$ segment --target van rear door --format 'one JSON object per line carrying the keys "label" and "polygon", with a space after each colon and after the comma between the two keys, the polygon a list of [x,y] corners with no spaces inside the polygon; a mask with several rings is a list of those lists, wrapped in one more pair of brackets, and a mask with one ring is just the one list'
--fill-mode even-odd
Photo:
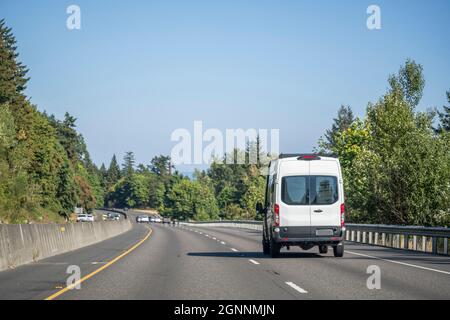
{"label": "van rear door", "polygon": [[342,194],[341,189],[342,180],[340,176],[340,170],[338,161],[332,160],[310,161],[310,192],[311,214],[311,236],[327,236],[327,230],[332,229],[336,227],[340,227],[341,221],[340,213],[341,207],[340,195]]}
{"label": "van rear door", "polygon": [[278,192],[277,200],[280,210],[280,227],[289,227],[289,237],[294,238],[306,238],[310,237],[311,215],[309,201],[309,173],[310,169],[309,165],[309,161],[303,161],[293,160],[291,161],[283,161],[280,165],[279,173],[280,179],[276,182],[280,184],[277,186]]}

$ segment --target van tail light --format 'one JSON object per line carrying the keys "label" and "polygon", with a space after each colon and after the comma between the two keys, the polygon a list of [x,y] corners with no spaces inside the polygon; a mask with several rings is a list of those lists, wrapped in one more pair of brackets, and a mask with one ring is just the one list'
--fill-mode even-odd
{"label": "van tail light", "polygon": [[344,227],[345,225],[345,205],[343,202],[340,207],[340,213],[341,227]]}
{"label": "van tail light", "polygon": [[280,209],[278,204],[274,204],[274,226],[279,226],[280,224],[280,220],[279,215]]}

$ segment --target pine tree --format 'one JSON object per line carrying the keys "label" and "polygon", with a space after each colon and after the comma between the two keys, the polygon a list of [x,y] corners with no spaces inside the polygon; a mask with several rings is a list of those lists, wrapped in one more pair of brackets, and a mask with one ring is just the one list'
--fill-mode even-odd
{"label": "pine tree", "polygon": [[155,157],[151,160],[151,164],[150,167],[151,171],[160,176],[165,176],[169,174],[174,167],[171,164],[171,160],[169,156],[165,156],[161,155]]}
{"label": "pine tree", "polygon": [[[441,112],[438,111],[438,114],[440,122],[439,126],[437,130],[439,132],[450,132],[450,106],[449,104],[449,106],[443,106],[443,111]],[[447,91],[446,94],[448,103],[450,104],[450,95],[450,91]]]}
{"label": "pine tree", "polygon": [[337,134],[344,131],[350,127],[350,126],[355,120],[351,107],[342,105],[338,111],[337,119],[335,117],[333,120],[332,128],[326,131],[325,136],[324,147],[329,150],[332,150],[336,143],[335,139]]}
{"label": "pine tree", "polygon": [[134,154],[133,152],[129,151],[130,152],[126,152],[126,153],[123,160],[124,160],[124,162],[122,166],[122,175],[126,177],[130,177],[134,172],[135,159]]}
{"label": "pine tree", "polygon": [[114,154],[110,163],[109,168],[108,168],[106,177],[107,185],[108,189],[117,183],[121,177],[121,175],[120,168],[117,162],[116,155]]}
{"label": "pine tree", "polygon": [[12,33],[11,29],[6,26],[3,18],[0,22],[0,104],[6,103],[13,104],[19,101],[23,101],[25,98],[22,92],[26,89],[26,85],[29,79],[26,76],[28,69],[22,63],[18,61],[18,56],[16,43],[16,39]]}

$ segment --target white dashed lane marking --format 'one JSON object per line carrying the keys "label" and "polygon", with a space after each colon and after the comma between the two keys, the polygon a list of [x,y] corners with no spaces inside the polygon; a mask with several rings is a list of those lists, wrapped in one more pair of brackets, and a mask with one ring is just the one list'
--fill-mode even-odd
{"label": "white dashed lane marking", "polygon": [[292,288],[300,293],[304,294],[308,293],[308,292],[297,285],[295,283],[291,282],[285,282],[286,284]]}
{"label": "white dashed lane marking", "polygon": [[260,263],[252,259],[249,259],[250,262],[256,265],[259,265]]}

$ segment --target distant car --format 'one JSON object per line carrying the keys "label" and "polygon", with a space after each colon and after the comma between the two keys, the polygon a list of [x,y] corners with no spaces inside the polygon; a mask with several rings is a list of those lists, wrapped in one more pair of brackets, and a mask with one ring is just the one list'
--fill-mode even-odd
{"label": "distant car", "polygon": [[94,222],[94,216],[91,214],[79,214],[77,217],[77,222]]}
{"label": "distant car", "polygon": [[156,217],[152,220],[155,220],[152,222],[158,223],[162,223],[162,221],[160,217]]}
{"label": "distant car", "polygon": [[108,218],[109,220],[116,221],[120,220],[120,214],[116,213],[109,213]]}
{"label": "distant car", "polygon": [[148,223],[150,222],[150,218],[146,215],[139,215],[141,216],[137,216],[136,221],[138,223]]}
{"label": "distant car", "polygon": [[163,222],[162,220],[163,224],[170,224],[171,222],[170,218],[163,218]]}

